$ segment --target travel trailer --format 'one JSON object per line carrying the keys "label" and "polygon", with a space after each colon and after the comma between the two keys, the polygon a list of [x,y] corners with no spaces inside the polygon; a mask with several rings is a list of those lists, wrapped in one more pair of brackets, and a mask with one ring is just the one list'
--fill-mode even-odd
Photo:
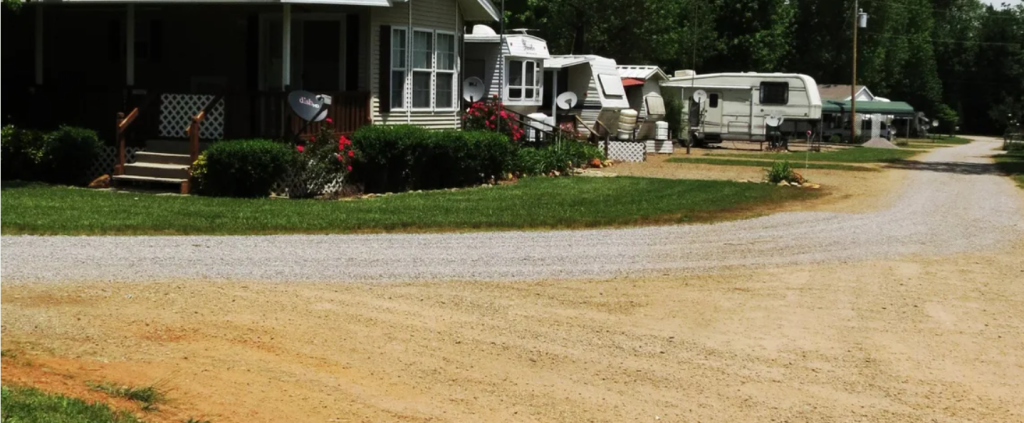
{"label": "travel trailer", "polygon": [[[778,130],[783,138],[805,136],[806,131],[810,130],[816,133],[821,118],[822,104],[814,78],[800,74],[766,73],[723,73],[699,75],[689,70],[682,70],[661,85],[663,97],[672,97],[682,101],[683,117],[689,124],[689,137],[698,144],[719,142],[729,140],[765,141],[772,130],[766,123],[766,118],[773,116],[781,117],[783,121]],[[705,94],[698,104],[694,99],[693,93],[702,90]]]}
{"label": "travel trailer", "polygon": [[662,82],[669,80],[668,76],[657,66],[618,65],[617,69],[624,85],[630,108],[638,112],[638,117],[641,122],[636,135],[637,139],[654,139],[656,130],[655,123],[664,120],[666,112],[660,86]]}
{"label": "travel trailer", "polygon": [[579,116],[586,126],[577,128],[582,135],[589,135],[591,129],[595,129],[598,121],[611,132],[616,131],[620,111],[631,108],[614,60],[594,55],[554,55],[544,61],[544,68],[551,76],[551,88],[545,92],[544,98],[553,99],[562,93],[570,91],[574,93],[578,100],[571,113]]}
{"label": "travel trailer", "polygon": [[465,77],[479,77],[483,82],[486,97],[498,96],[507,108],[523,114],[535,113],[542,104],[544,84],[543,62],[550,57],[545,40],[525,33],[500,35],[486,25],[475,25],[470,33],[465,35]]}

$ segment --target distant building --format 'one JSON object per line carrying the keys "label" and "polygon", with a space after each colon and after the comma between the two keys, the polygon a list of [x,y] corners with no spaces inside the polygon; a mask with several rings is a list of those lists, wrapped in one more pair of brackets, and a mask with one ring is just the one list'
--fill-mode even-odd
{"label": "distant building", "polygon": [[[851,98],[851,86],[838,84],[818,84],[819,93],[823,102],[828,101],[849,101]],[[866,86],[858,85],[856,88],[856,101],[873,101],[877,99]]]}

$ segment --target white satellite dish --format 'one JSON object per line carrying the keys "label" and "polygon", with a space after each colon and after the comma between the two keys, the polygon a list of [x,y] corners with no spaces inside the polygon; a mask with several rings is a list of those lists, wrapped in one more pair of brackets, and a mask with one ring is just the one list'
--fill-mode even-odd
{"label": "white satellite dish", "polygon": [[482,100],[485,95],[485,89],[483,81],[477,77],[470,77],[465,79],[462,85],[463,98],[469,102],[474,102]]}
{"label": "white satellite dish", "polygon": [[569,91],[561,94],[557,96],[556,101],[557,106],[561,109],[566,110],[573,108],[576,104],[578,100],[577,95],[573,92]]}
{"label": "white satellite dish", "polygon": [[765,124],[770,127],[778,127],[783,123],[784,119],[783,117],[778,115],[773,114],[765,117]]}
{"label": "white satellite dish", "polygon": [[703,90],[702,89],[698,89],[693,93],[692,97],[694,101],[698,103],[702,103],[707,97],[707,93]]}

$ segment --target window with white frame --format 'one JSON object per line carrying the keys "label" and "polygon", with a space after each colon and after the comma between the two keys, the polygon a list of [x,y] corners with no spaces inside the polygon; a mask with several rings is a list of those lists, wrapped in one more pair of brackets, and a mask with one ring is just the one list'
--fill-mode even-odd
{"label": "window with white frame", "polygon": [[530,60],[509,59],[507,67],[508,71],[507,76],[507,97],[508,101],[531,101],[540,99],[542,94],[542,85],[543,77],[537,74],[540,72],[540,66],[538,61]]}
{"label": "window with white frame", "polygon": [[392,28],[391,39],[391,85],[391,105],[393,108],[400,109],[405,107],[406,77],[406,72],[408,67],[407,58],[407,30],[404,28]]}
{"label": "window with white frame", "polygon": [[435,108],[440,109],[450,109],[454,107],[456,68],[456,50],[455,35],[452,33],[446,33],[438,31],[436,34],[436,60],[435,64],[436,74]]}
{"label": "window with white frame", "polygon": [[[394,28],[392,34],[392,106],[398,110],[407,106],[413,109],[455,109],[457,66],[456,35],[452,32],[418,29],[412,29],[411,44],[406,28]],[[405,94],[411,91],[411,103],[405,104]]]}
{"label": "window with white frame", "polygon": [[413,30],[412,59],[412,108],[430,108],[432,99],[432,83],[434,66],[433,59],[434,59],[433,32],[431,31]]}

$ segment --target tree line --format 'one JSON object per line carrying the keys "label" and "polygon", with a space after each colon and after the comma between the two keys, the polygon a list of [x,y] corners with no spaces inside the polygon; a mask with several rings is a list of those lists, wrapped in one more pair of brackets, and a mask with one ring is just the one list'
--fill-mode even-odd
{"label": "tree line", "polygon": [[[616,59],[619,64],[654,64],[669,72],[679,69],[692,69],[700,73],[736,71],[795,72],[811,75],[820,84],[851,84],[852,74],[854,0],[505,0],[506,28],[529,28],[548,42],[550,51],[557,54],[595,54]],[[945,121],[956,118],[963,132],[1002,133],[1012,121],[1024,119],[1024,5],[992,7],[977,0],[859,0],[858,7],[869,15],[867,27],[857,30],[858,85],[867,85],[874,95],[910,103],[915,109]]]}

